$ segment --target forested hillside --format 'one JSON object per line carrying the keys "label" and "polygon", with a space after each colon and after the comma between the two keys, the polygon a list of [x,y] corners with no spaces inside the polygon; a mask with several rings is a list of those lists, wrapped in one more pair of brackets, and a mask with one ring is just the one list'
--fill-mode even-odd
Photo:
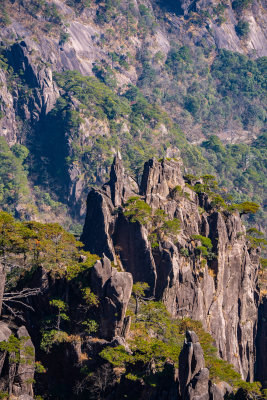
{"label": "forested hillside", "polygon": [[79,232],[85,210],[85,197],[90,187],[100,185],[105,181],[114,154],[120,149],[127,169],[137,181],[144,161],[151,157],[175,157],[181,154],[187,172],[199,176],[206,173],[215,175],[222,190],[228,196],[233,196],[233,201],[254,200],[263,206],[254,219],[259,228],[264,229],[264,217],[266,178],[266,139],[264,131],[266,120],[266,45],[264,34],[266,13],[261,3],[246,1],[213,3],[197,2],[195,6],[185,3],[166,2],[82,1],[56,1],[34,0],[12,1],[6,0],[1,3],[1,115],[1,133],[10,149],[1,141],[1,207],[22,218],[49,221],[56,219],[74,232]]}

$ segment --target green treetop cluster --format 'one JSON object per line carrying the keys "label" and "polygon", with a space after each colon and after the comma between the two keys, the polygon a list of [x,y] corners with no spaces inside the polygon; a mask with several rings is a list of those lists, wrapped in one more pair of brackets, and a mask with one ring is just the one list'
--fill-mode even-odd
{"label": "green treetop cluster", "polygon": [[[18,266],[17,274],[23,274],[32,269],[41,266],[52,272],[56,276],[66,276],[73,280],[81,271],[94,265],[98,257],[82,251],[83,244],[77,241],[73,235],[63,229],[59,224],[53,223],[44,224],[36,222],[21,222],[16,220],[6,212],[0,211],[0,256],[5,263],[11,265],[15,261]],[[80,257],[83,253],[85,261],[80,262]]]}

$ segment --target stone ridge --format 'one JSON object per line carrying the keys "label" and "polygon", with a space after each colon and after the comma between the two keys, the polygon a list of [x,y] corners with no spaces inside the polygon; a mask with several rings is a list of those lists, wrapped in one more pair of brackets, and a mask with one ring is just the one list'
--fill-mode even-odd
{"label": "stone ridge", "polygon": [[[132,273],[134,283],[140,281],[149,283],[150,294],[159,300],[163,300],[169,312],[175,317],[187,317],[201,321],[205,329],[211,333],[215,340],[220,356],[232,364],[245,380],[253,381],[254,375],[255,353],[255,338],[257,327],[257,317],[259,298],[257,283],[259,263],[259,250],[246,248],[245,229],[238,212],[231,213],[214,209],[207,195],[198,195],[186,186],[181,171],[181,160],[165,159],[158,161],[154,159],[146,162],[140,187],[124,173],[121,159],[117,155],[111,169],[110,181],[100,189],[92,189],[88,196],[86,221],[81,239],[85,245],[86,249],[101,256],[104,254],[123,270]],[[152,247],[148,237],[152,227],[130,222],[121,210],[127,199],[138,194],[155,210],[159,208],[164,210],[170,220],[177,218],[181,223],[181,229],[178,235],[160,234],[158,247]],[[208,259],[197,257],[196,248],[202,244],[196,240],[192,240],[192,235],[200,235],[210,238],[212,245],[212,257]]]}

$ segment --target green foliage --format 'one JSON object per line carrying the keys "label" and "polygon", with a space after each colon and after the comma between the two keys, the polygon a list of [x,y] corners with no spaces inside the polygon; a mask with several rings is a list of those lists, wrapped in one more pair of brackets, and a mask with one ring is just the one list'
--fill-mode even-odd
{"label": "green foliage", "polygon": [[226,208],[227,206],[225,200],[221,197],[223,196],[218,195],[214,195],[211,202],[211,206],[214,208],[220,209],[222,208]]}
{"label": "green foliage", "polygon": [[[133,321],[132,328],[133,339],[129,340],[132,354],[127,353],[122,346],[114,348],[108,347],[100,353],[101,357],[105,359],[114,365],[122,367],[126,367],[127,373],[132,373],[145,379],[145,371],[152,360],[155,362],[157,371],[161,371],[167,359],[170,358],[177,362],[183,339],[177,332],[174,325],[171,321],[163,303],[150,302],[141,305],[140,315],[135,316],[138,322]],[[149,335],[153,331],[154,335]]]}
{"label": "green foliage", "polygon": [[99,258],[99,256],[91,254],[92,253],[86,252],[82,252],[85,257],[85,261],[81,261],[77,264],[76,262],[70,263],[67,267],[67,279],[70,280],[75,279],[79,277],[79,275],[93,267],[96,262]]}
{"label": "green foliage", "polygon": [[53,345],[57,345],[68,341],[68,335],[66,332],[57,330],[51,330],[49,331],[44,331],[42,335],[42,338],[40,344],[40,349],[48,353],[50,352],[53,346]]}
{"label": "green foliage", "polygon": [[259,393],[259,383],[254,383],[250,384],[243,381],[240,376],[231,365],[217,356],[217,350],[214,346],[214,341],[210,334],[205,332],[200,322],[185,318],[177,320],[172,319],[168,313],[163,303],[150,301],[142,304],[139,315],[133,318],[131,329],[131,337],[128,341],[132,353],[127,352],[123,346],[114,347],[106,347],[100,354],[101,357],[116,367],[125,368],[125,375],[134,381],[142,379],[148,384],[151,378],[147,375],[148,367],[152,361],[158,374],[163,370],[164,364],[168,359],[173,360],[177,367],[178,359],[183,343],[186,330],[192,330],[196,332],[203,350],[206,366],[210,372],[210,376],[213,382],[225,381],[235,388],[246,387],[250,392]]}
{"label": "green foliage", "polygon": [[69,37],[69,33],[68,33],[64,31],[62,33],[61,31],[59,44],[62,45],[63,45],[68,41]]}
{"label": "green foliage", "polygon": [[[194,119],[195,123],[201,123],[204,134],[229,129],[232,123],[237,126],[241,125],[245,128],[263,128],[266,118],[266,113],[263,105],[266,94],[266,66],[266,57],[253,60],[246,56],[226,50],[220,50],[210,66],[209,56],[211,49],[203,44],[203,47],[188,46],[183,58],[174,44],[166,60],[166,72],[167,76],[164,81],[165,85],[154,83],[152,87],[167,93],[157,101],[175,113],[175,104],[179,104],[182,109],[186,110],[179,119],[182,128],[186,129],[187,123]],[[240,23],[237,28],[241,34],[246,32],[248,26]]]}
{"label": "green foliage", "polygon": [[[8,263],[13,263],[24,268],[18,268],[17,273],[19,277],[22,274],[27,280],[27,272],[33,270],[37,267],[42,266],[52,273],[55,276],[66,276],[69,280],[73,279],[93,266],[98,257],[87,252],[83,252],[79,249],[84,245],[76,240],[74,236],[66,231],[59,224],[43,224],[36,222],[19,222],[6,212],[0,211],[0,256],[6,259]],[[83,255],[82,260],[81,258],[81,252]],[[17,269],[13,268],[13,271]]]}
{"label": "green foliage", "polygon": [[3,1],[0,5],[0,26],[2,26],[4,27],[10,24],[11,22],[10,18],[6,9],[4,2]]}
{"label": "green foliage", "polygon": [[[246,235],[246,238],[248,243],[251,248],[258,248],[258,247],[262,249],[263,251],[266,248],[267,244],[267,240],[261,237],[262,238],[258,238],[254,236],[248,235]],[[264,265],[264,262],[263,263]]]}
{"label": "green foliage", "polygon": [[178,50],[174,48],[169,51],[166,61],[166,67],[175,75],[184,70],[188,65],[192,63],[192,60],[189,47],[187,46],[183,46],[178,49]]}
{"label": "green foliage", "polygon": [[49,302],[49,303],[51,306],[56,308],[60,311],[65,311],[67,310],[67,306],[66,303],[59,299],[54,299]]}
{"label": "green foliage", "polygon": [[[28,336],[24,336],[20,338],[17,338],[12,334],[7,341],[0,341],[0,351],[8,353],[9,359],[10,364],[30,365],[34,365],[35,371],[37,373],[45,373],[46,371],[43,365],[40,361],[35,362],[35,354],[34,350],[32,346],[26,345],[26,342],[31,338]],[[0,397],[1,398],[1,392]]]}
{"label": "green foliage", "polygon": [[189,252],[187,248],[180,248],[179,251],[180,254],[185,257],[189,257]]}
{"label": "green foliage", "polygon": [[195,249],[201,254],[202,254],[203,257],[207,257],[208,255],[208,249],[204,246],[199,246]]}
{"label": "green foliage", "polygon": [[137,283],[133,284],[132,293],[134,296],[139,297],[145,296],[145,293],[148,289],[149,291],[149,285],[145,282],[135,282]]}
{"label": "green foliage", "polygon": [[197,113],[201,105],[201,101],[198,97],[189,95],[185,100],[185,104],[184,102],[185,109],[191,113],[195,116]]}
{"label": "green foliage", "polygon": [[226,50],[221,50],[219,54],[216,58],[212,66],[212,76],[219,80],[219,84],[218,89],[221,94],[225,96],[231,94],[231,96],[253,98],[262,95],[266,90],[264,75],[264,70],[262,70],[261,63],[264,62],[265,58],[260,58],[254,61],[243,55]]}
{"label": "green foliage", "polygon": [[18,363],[19,363],[20,359],[20,353],[22,349],[22,344],[24,344],[26,339],[28,338],[24,338],[21,340],[17,338],[13,335],[11,335],[8,340],[9,341],[4,341],[0,342],[0,349],[1,351],[5,351],[9,353],[11,358],[11,362]]}
{"label": "green foliage", "polygon": [[[218,137],[213,135],[207,141],[202,143],[203,154],[213,166],[218,176],[219,186],[222,188],[226,188],[223,197],[229,205],[233,200],[235,204],[251,200],[256,203],[260,203],[264,206],[267,186],[267,173],[265,160],[267,155],[265,136],[260,137],[249,146],[245,144],[237,144],[224,146]],[[254,226],[257,222],[265,224],[264,217],[264,213],[259,209],[254,216],[250,215],[249,219]],[[228,201],[229,193],[233,196],[232,200]]]}
{"label": "green foliage", "polygon": [[196,252],[197,256],[201,255],[203,257],[208,260],[212,260],[212,259],[216,258],[216,254],[212,252],[212,243],[210,239],[201,235],[193,235],[190,237],[194,240],[199,241],[201,242],[201,246],[196,247]]}
{"label": "green foliage", "polygon": [[95,320],[94,320],[89,319],[83,322],[82,323],[82,324],[84,327],[85,332],[89,335],[91,335],[93,333],[97,333],[99,326]]}
{"label": "green foliage", "polygon": [[253,227],[252,227],[248,229],[247,230],[247,234],[252,235],[250,236],[263,237],[264,235],[264,233]]}
{"label": "green foliage", "polygon": [[252,3],[252,0],[234,0],[232,3],[232,8],[237,11],[239,12],[244,10],[248,8]]}
{"label": "green foliage", "polygon": [[212,247],[212,243],[210,239],[210,238],[205,237],[201,235],[193,235],[190,237],[194,240],[200,241],[202,245],[203,246],[207,249],[211,249]]}
{"label": "green foliage", "polygon": [[265,258],[260,258],[260,264],[262,269],[265,270],[267,269],[267,259]]}
{"label": "green foliage", "polygon": [[151,248],[154,249],[159,247],[158,238],[158,234],[156,233],[151,233],[148,235],[148,239],[151,244]]}
{"label": "green foliage", "polygon": [[66,91],[66,93],[71,93],[93,113],[99,116],[105,116],[109,119],[112,119],[129,114],[130,110],[129,105],[117,96],[105,85],[95,78],[82,76],[82,75],[75,71],[67,71],[62,74],[55,74],[54,77],[58,85]]}
{"label": "green foliage", "polygon": [[256,213],[259,209],[260,207],[258,203],[252,202],[247,201],[242,203],[241,203],[237,205],[234,205],[240,213],[241,214],[252,214]]}
{"label": "green foliage", "polygon": [[248,35],[250,31],[250,29],[249,22],[241,20],[239,20],[238,23],[235,28],[237,35],[242,38],[246,38]]}
{"label": "green foliage", "polygon": [[173,220],[168,220],[163,223],[162,228],[161,228],[166,235],[176,235],[179,233],[180,229],[180,221],[176,218],[171,219]]}
{"label": "green foliage", "polygon": [[95,306],[97,306],[99,303],[98,297],[93,293],[89,287],[82,289],[83,298],[88,306],[90,307]]}
{"label": "green foliage", "polygon": [[128,199],[124,207],[124,216],[128,217],[131,222],[136,223],[134,222],[138,222],[142,225],[146,225],[151,219],[151,216],[152,212],[151,208],[146,202],[142,200],[138,197],[133,197],[129,199]]}
{"label": "green foliage", "polygon": [[27,179],[27,171],[25,167],[24,162],[28,155],[28,151],[25,146],[19,145],[14,145],[11,150],[7,144],[4,137],[0,137],[0,207],[6,211],[10,211],[24,198],[26,202],[26,199],[29,194],[29,191]]}
{"label": "green foliage", "polygon": [[181,186],[179,185],[175,186],[175,188],[173,189],[174,193],[176,193],[181,196],[183,195],[183,191]]}
{"label": "green foliage", "polygon": [[101,357],[116,367],[120,367],[131,360],[131,356],[130,355],[125,349],[123,346],[117,346],[116,348],[108,347],[101,352],[100,355]]}
{"label": "green foliage", "polygon": [[[52,299],[49,303],[51,307],[57,310],[57,313],[54,324],[51,320],[51,322],[58,332],[59,331],[61,330],[61,326],[62,320],[65,321],[70,321],[70,320],[69,316],[65,313],[68,309],[68,305],[60,299]],[[44,339],[45,337],[49,338],[50,336],[48,335],[47,337],[48,332],[44,332],[43,335]]]}

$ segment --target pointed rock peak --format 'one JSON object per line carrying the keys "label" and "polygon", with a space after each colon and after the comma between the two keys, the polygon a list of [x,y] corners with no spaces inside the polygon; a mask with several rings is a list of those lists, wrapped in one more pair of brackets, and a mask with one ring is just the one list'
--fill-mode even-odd
{"label": "pointed rock peak", "polygon": [[122,167],[122,156],[119,150],[118,150],[115,155],[114,157],[112,166],[114,166],[118,165]]}
{"label": "pointed rock peak", "polygon": [[164,197],[168,196],[170,189],[172,189],[178,185],[184,187],[184,182],[181,171],[182,162],[180,158],[174,159],[163,158],[158,160],[154,158],[145,163],[144,168],[141,184],[140,191],[141,194],[146,196],[147,201],[150,202],[153,195],[158,195]]}
{"label": "pointed rock peak", "polygon": [[191,331],[187,330],[186,333],[186,338],[187,342],[190,342],[195,343],[199,342],[199,340],[197,334],[193,331]]}
{"label": "pointed rock peak", "polygon": [[111,168],[110,175],[110,179],[109,184],[111,184],[115,182],[117,182],[123,179],[124,171],[121,154],[118,150],[117,153],[114,158]]}
{"label": "pointed rock peak", "polygon": [[134,181],[130,176],[126,174],[123,165],[121,153],[118,151],[114,159],[113,163],[111,167],[110,175],[110,179],[107,185],[110,189],[110,195],[112,202],[115,207],[119,206],[130,197],[136,195],[139,191],[138,185]]}
{"label": "pointed rock peak", "polygon": [[121,205],[121,202],[123,194],[123,189],[125,177],[124,176],[124,170],[121,157],[121,154],[118,152],[114,159],[113,163],[111,167],[110,176],[110,180],[108,184],[110,188],[111,192],[111,199],[115,207]]}
{"label": "pointed rock peak", "polygon": [[116,159],[121,160],[122,160],[122,158],[121,154],[119,150],[118,149],[114,160],[115,162]]}

